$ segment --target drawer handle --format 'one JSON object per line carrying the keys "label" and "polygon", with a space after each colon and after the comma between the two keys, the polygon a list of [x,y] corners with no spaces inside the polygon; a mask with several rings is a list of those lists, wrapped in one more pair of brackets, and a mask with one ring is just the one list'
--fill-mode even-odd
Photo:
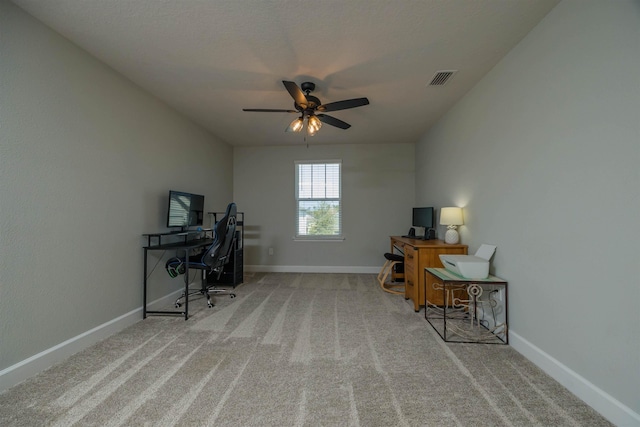
{"label": "drawer handle", "polygon": [[406,255],[406,258],[413,259],[414,258],[413,255]]}

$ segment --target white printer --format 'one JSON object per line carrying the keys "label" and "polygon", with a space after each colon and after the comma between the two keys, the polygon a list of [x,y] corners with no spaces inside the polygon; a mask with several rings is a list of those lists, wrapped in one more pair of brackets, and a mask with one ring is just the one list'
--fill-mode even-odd
{"label": "white printer", "polygon": [[442,263],[446,269],[466,278],[477,279],[483,279],[488,277],[489,273],[489,262],[495,251],[496,247],[492,245],[482,244],[474,255],[460,255],[440,254],[439,256]]}

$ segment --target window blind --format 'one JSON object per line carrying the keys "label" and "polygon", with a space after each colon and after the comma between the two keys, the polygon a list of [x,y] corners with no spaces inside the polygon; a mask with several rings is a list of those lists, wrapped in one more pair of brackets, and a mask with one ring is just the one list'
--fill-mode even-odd
{"label": "window blind", "polygon": [[322,162],[296,162],[296,231],[296,236],[300,237],[325,238],[338,237],[342,236],[341,219],[341,163],[337,161],[324,161]]}

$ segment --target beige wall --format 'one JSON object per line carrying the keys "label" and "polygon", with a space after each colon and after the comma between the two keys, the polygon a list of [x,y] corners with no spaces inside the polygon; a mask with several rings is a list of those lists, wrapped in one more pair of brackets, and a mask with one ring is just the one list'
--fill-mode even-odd
{"label": "beige wall", "polygon": [[[162,231],[166,220],[166,199],[169,188],[205,194],[206,210],[223,209],[232,198],[232,149],[120,76],[8,2],[0,1],[0,99],[0,371],[134,310],[140,310],[142,305],[142,233]],[[151,277],[155,284],[151,300],[179,286],[165,274],[162,261]]]}
{"label": "beige wall", "polygon": [[640,298],[638,241],[640,237],[640,167],[640,74],[640,9],[637,1],[564,0],[417,144],[417,198],[441,206],[464,206],[465,224],[461,229],[461,238],[474,252],[482,242],[498,245],[493,267],[496,274],[508,280],[512,345],[546,368],[596,408],[618,403],[607,402],[607,394],[636,414],[640,413],[640,311],[636,308]]}
{"label": "beige wall", "polygon": [[[389,250],[389,235],[406,233],[411,224],[411,210],[414,198],[414,173],[413,166],[414,144],[340,145],[315,146],[310,141],[309,146],[253,147],[234,147],[234,194],[239,210],[246,212],[248,226],[245,250],[245,264],[247,268],[263,271],[321,271],[377,272],[384,261],[383,254]],[[295,227],[295,174],[294,161],[299,160],[325,160],[342,159],[343,223],[344,241],[326,242],[294,241]],[[274,248],[274,255],[268,256],[269,247]]]}

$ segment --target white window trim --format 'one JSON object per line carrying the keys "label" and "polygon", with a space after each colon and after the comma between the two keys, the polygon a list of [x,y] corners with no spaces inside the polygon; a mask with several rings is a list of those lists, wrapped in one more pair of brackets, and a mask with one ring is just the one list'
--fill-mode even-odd
{"label": "white window trim", "polygon": [[[293,240],[296,241],[319,242],[339,242],[345,240],[343,226],[343,200],[342,183],[343,179],[342,170],[342,159],[328,159],[326,160],[298,160],[294,161],[295,185],[295,191],[294,195],[295,199],[295,211],[294,215],[295,219]],[[300,199],[298,198],[299,184],[298,165],[303,164],[333,164],[339,164],[339,174],[340,178],[339,187],[339,197],[340,207],[339,226],[340,234],[331,236],[327,235],[316,236],[312,235],[298,235],[298,204]]]}

